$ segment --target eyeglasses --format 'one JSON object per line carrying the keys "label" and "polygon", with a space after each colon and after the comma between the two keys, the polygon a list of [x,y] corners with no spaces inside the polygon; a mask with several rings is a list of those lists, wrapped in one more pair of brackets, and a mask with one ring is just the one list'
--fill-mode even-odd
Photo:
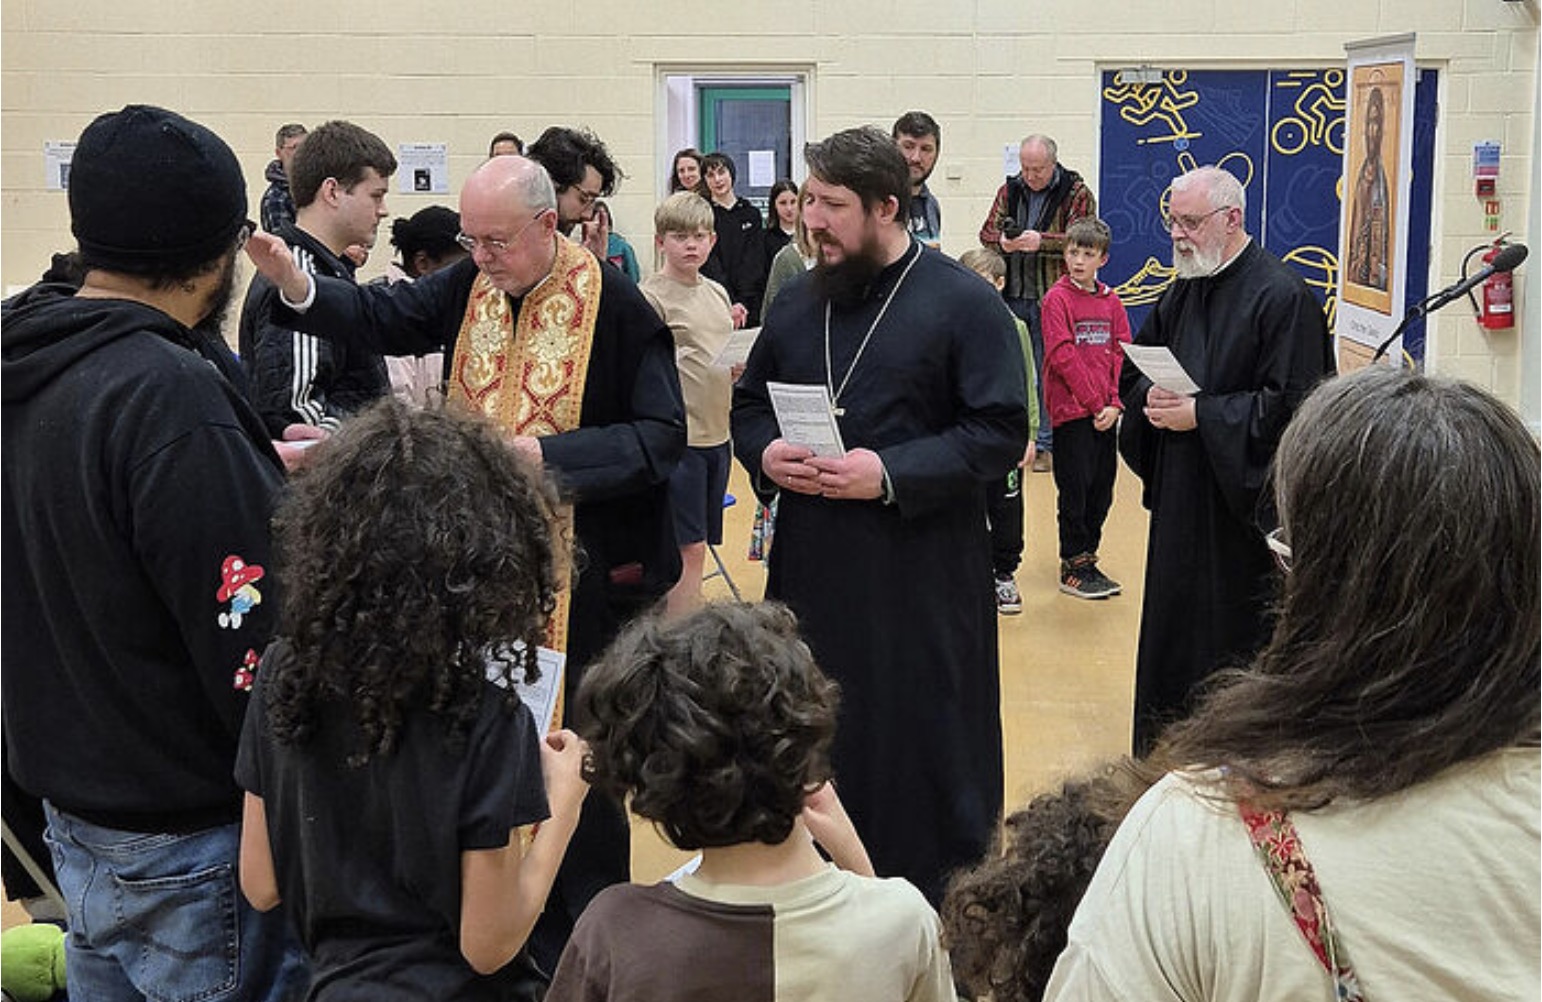
{"label": "eyeglasses", "polygon": [[579,197],[581,205],[587,207],[602,197],[603,192],[595,191],[591,191],[575,185],[574,189],[577,193]]}
{"label": "eyeglasses", "polygon": [[247,218],[237,232],[235,242],[235,248],[236,252],[240,252],[245,246],[256,229],[258,225],[253,221]]}
{"label": "eyeglasses", "polygon": [[455,242],[467,252],[473,253],[480,248],[495,256],[502,255],[512,246],[527,229],[548,212],[554,210],[542,209],[507,239],[477,238],[461,232],[456,235]]}
{"label": "eyeglasses", "polygon": [[1162,214],[1161,219],[1164,229],[1170,232],[1175,225],[1182,233],[1193,233],[1214,215],[1235,207],[1229,206],[1221,206],[1199,216]]}
{"label": "eyeglasses", "polygon": [[1293,556],[1292,550],[1289,544],[1285,542],[1283,537],[1284,527],[1280,526],[1264,535],[1264,540],[1267,548],[1271,551],[1277,564],[1282,572],[1289,572]]}

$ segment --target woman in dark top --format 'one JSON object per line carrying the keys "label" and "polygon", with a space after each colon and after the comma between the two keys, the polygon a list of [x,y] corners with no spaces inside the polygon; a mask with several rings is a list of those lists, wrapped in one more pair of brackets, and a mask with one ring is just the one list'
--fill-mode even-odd
{"label": "woman in dark top", "polygon": [[792,180],[782,179],[773,185],[768,196],[768,210],[764,235],[764,255],[768,270],[773,259],[794,237],[799,214],[798,187]]}

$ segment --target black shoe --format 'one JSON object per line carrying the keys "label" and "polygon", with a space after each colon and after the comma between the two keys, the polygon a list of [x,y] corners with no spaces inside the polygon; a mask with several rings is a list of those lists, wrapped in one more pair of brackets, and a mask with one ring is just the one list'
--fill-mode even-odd
{"label": "black shoe", "polygon": [[1120,593],[1123,586],[1103,575],[1098,569],[1095,556],[1084,555],[1062,562],[1059,589],[1064,593],[1084,599],[1104,599]]}

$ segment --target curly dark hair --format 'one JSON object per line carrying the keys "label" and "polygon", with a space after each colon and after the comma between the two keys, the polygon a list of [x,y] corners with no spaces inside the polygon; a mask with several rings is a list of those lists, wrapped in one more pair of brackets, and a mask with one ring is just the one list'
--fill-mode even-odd
{"label": "curly dark hair", "polygon": [[990,995],[994,1002],[1039,1002],[1056,961],[1066,945],[1069,924],[1121,819],[1147,785],[1145,777],[1128,763],[1108,765],[1088,777],[1065,782],[1057,792],[1042,794],[1005,819],[1003,830],[989,856],[977,866],[953,875],[941,907],[944,942],[950,952],[955,979],[976,996]]}
{"label": "curly dark hair", "polygon": [[345,424],[295,476],[274,520],[281,600],[278,640],[285,654],[263,668],[273,733],[283,743],[304,744],[324,721],[340,716],[356,723],[363,746],[348,760],[355,765],[392,751],[404,718],[413,707],[425,707],[444,721],[452,748],[461,744],[477,714],[491,663],[502,677],[510,710],[519,703],[510,681],[518,674],[538,678],[535,655],[564,579],[566,556],[550,487],[483,420],[450,412],[414,411],[388,398]]}
{"label": "curly dark hair", "polygon": [[601,660],[588,669],[575,698],[576,729],[591,745],[587,779],[617,796],[629,797],[632,811],[654,822],[674,846],[687,850],[755,842],[777,844],[789,837],[807,794],[831,777],[829,753],[836,726],[839,687],[822,674],[799,636],[795,616],[780,604],[713,604],[675,621],[647,615],[625,629]]}
{"label": "curly dark hair", "polygon": [[582,182],[588,167],[593,167],[601,177],[600,196],[614,195],[618,184],[627,176],[614,161],[604,143],[589,129],[552,126],[545,130],[537,140],[527,148],[525,156],[541,164],[550,176],[555,188],[559,193]]}

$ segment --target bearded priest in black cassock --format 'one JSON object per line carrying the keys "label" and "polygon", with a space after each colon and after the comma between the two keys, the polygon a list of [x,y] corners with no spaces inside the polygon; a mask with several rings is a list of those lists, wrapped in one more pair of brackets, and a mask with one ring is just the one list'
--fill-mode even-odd
{"label": "bearded priest in black cassock", "polygon": [[1270,464],[1284,428],[1307,393],[1335,368],[1323,311],[1299,275],[1251,240],[1244,230],[1244,194],[1236,178],[1221,168],[1201,167],[1173,181],[1168,221],[1178,279],[1163,295],[1135,338],[1134,344],[1167,346],[1201,390],[1188,397],[1156,387],[1134,364],[1123,367],[1120,391],[1125,410],[1120,435],[1120,451],[1143,482],[1143,501],[1151,514],[1137,666],[1133,746],[1137,756],[1149,751],[1163,725],[1186,714],[1197,687],[1216,669],[1243,665],[1268,639],[1276,572],[1263,535],[1277,524],[1265,487]]}
{"label": "bearded priest in black cassock", "polygon": [[[805,149],[809,172],[802,217],[819,255],[817,266],[778,295],[735,390],[732,421],[734,449],[763,501],[781,491],[775,539],[770,552],[766,596],[791,605],[819,664],[843,689],[834,757],[836,784],[880,876],[905,876],[937,904],[948,872],[985,854],[1000,814],[1003,790],[996,616],[984,503],[986,484],[1005,476],[1024,453],[1028,432],[1024,361],[1010,313],[989,285],[950,259],[912,240],[905,227],[910,182],[906,165],[889,135],[870,128],[844,131]],[[767,390],[768,381],[827,387],[847,453],[825,459],[783,438]]]}

